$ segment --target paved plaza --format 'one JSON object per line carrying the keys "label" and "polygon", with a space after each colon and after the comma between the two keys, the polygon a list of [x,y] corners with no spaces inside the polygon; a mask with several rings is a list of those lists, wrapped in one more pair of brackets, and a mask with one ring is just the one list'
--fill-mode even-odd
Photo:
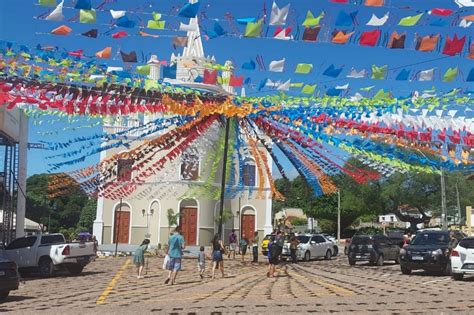
{"label": "paved plaza", "polygon": [[147,275],[145,279],[136,279],[135,268],[128,257],[111,257],[99,259],[89,265],[81,276],[73,277],[66,274],[47,279],[32,277],[26,279],[19,290],[13,291],[11,295],[0,307],[0,312],[10,312],[20,314],[38,313],[57,314],[72,313],[89,314],[146,313],[179,314],[211,313],[215,314],[234,313],[260,314],[281,313],[357,313],[361,314],[442,313],[468,313],[474,311],[474,277],[461,282],[454,282],[450,277],[429,275],[420,272],[409,276],[400,274],[399,265],[389,264],[379,267],[362,264],[350,268],[344,255],[328,261],[321,260],[281,265],[276,278],[266,278],[266,263],[252,264],[226,260],[226,278],[211,280],[209,274],[201,281],[196,271],[196,260],[184,260],[184,269],[178,276],[178,282],[175,286],[165,285],[166,272],[161,269],[163,258],[153,257],[149,259]]}

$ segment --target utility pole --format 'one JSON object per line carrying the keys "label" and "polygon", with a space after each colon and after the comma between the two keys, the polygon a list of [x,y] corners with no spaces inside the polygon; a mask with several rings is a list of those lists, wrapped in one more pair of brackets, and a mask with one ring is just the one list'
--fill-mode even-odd
{"label": "utility pole", "polygon": [[226,179],[226,175],[227,155],[229,138],[230,124],[230,118],[228,117],[227,116],[226,120],[224,149],[223,160],[222,169],[221,190],[220,199],[219,220],[219,224],[218,233],[221,239],[222,239],[223,236],[222,231],[223,221],[224,203],[225,187]]}
{"label": "utility pole", "polygon": [[337,192],[338,196],[338,202],[337,219],[337,239],[338,245],[340,244],[341,230],[341,207],[340,209],[341,202],[340,195],[340,191],[338,188]]}
{"label": "utility pole", "polygon": [[118,218],[116,215],[114,218],[114,222],[115,240],[116,245],[115,248],[115,257],[117,256],[118,246],[118,239],[120,226],[121,216],[122,202],[122,198],[120,198],[119,209],[118,214]]}
{"label": "utility pole", "polygon": [[445,169],[441,168],[441,197],[442,217],[442,228],[443,230],[447,230],[448,228],[446,202],[446,194],[445,185],[444,170]]}

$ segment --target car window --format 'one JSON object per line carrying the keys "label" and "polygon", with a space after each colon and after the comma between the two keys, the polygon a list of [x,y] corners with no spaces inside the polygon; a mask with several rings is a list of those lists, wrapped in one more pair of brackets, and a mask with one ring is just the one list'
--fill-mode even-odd
{"label": "car window", "polygon": [[468,239],[464,239],[460,241],[459,246],[464,248],[467,249],[474,249],[474,238],[470,238]]}
{"label": "car window", "polygon": [[36,241],[36,236],[31,236],[27,237],[21,238],[15,240],[7,246],[7,249],[17,249],[29,247],[33,246]]}
{"label": "car window", "polygon": [[410,245],[429,245],[448,244],[449,242],[449,236],[445,233],[418,233],[412,241],[411,241]]}
{"label": "car window", "polygon": [[48,244],[53,244],[64,243],[65,241],[63,236],[58,234],[56,235],[48,235],[42,236],[41,241],[41,245]]}
{"label": "car window", "polygon": [[303,244],[308,243],[310,238],[308,237],[310,236],[301,235],[299,236],[297,236],[298,241]]}
{"label": "car window", "polygon": [[313,237],[313,240],[317,243],[322,243],[326,242],[325,238],[324,237],[320,235],[317,235]]}

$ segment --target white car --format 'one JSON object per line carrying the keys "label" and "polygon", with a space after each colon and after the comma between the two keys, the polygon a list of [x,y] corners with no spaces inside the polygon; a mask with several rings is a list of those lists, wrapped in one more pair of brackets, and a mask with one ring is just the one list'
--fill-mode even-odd
{"label": "white car", "polygon": [[[330,241],[326,239],[323,235],[319,234],[308,234],[304,235],[298,235],[297,238],[299,242],[298,248],[296,254],[298,260],[302,260],[309,261],[314,258],[318,258],[323,257],[328,260],[333,256],[334,244]],[[291,256],[290,255],[289,243],[285,243],[282,255],[287,257]]]}
{"label": "white car", "polygon": [[451,255],[451,267],[452,277],[456,280],[462,280],[465,275],[474,275],[474,237],[468,237],[461,240],[457,246],[452,250]]}

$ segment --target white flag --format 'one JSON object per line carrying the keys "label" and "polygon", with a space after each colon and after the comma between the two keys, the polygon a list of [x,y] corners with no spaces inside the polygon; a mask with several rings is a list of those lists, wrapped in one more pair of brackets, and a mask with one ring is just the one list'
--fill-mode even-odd
{"label": "white flag", "polygon": [[107,66],[107,73],[114,71],[123,71],[123,67],[113,67],[109,66],[108,68]]}
{"label": "white flag", "polygon": [[269,25],[285,25],[289,10],[290,4],[286,5],[286,6],[280,9],[276,4],[277,3],[273,2]]}
{"label": "white flag", "polygon": [[357,79],[366,77],[367,73],[368,72],[364,69],[363,69],[360,71],[358,71],[354,68],[353,67],[348,75],[347,73],[346,77],[350,78],[354,78]]}
{"label": "white flag", "polygon": [[56,21],[61,21],[64,19],[63,10],[64,1],[62,1],[62,2],[58,4],[56,8],[45,18],[45,20]]}
{"label": "white flag", "polygon": [[434,68],[431,69],[427,70],[425,70],[420,72],[419,81],[432,81],[434,76]]}
{"label": "white flag", "polygon": [[265,84],[265,86],[272,87],[274,88],[280,85],[281,83],[282,82],[278,81],[275,82],[269,79],[268,78]]}
{"label": "white flag", "polygon": [[118,19],[124,16],[125,16],[126,12],[127,11],[120,11],[110,10],[110,12],[112,16],[113,19]]}
{"label": "white flag", "polygon": [[289,91],[291,83],[291,79],[290,79],[285,82],[281,84],[277,87],[277,90],[284,91]]}
{"label": "white flag", "polygon": [[467,19],[462,19],[460,23],[459,22],[459,27],[467,28],[471,26],[473,22],[471,21],[465,20]]}
{"label": "white flag", "polygon": [[284,58],[280,60],[275,60],[270,62],[269,67],[269,71],[274,72],[283,72],[284,68],[285,60],[285,58]]}
{"label": "white flag", "polygon": [[366,25],[371,26],[381,26],[385,24],[389,18],[389,12],[387,12],[383,17],[379,18],[374,14],[372,14],[372,16],[370,20],[368,21]]}
{"label": "white flag", "polygon": [[339,86],[336,86],[335,89],[345,90],[348,89],[349,85],[349,83],[347,83],[347,84]]}
{"label": "white flag", "polygon": [[181,22],[180,21],[180,26],[179,30],[181,31],[185,31],[196,32],[198,31],[198,25],[194,23],[192,24],[185,24]]}
{"label": "white flag", "polygon": [[455,0],[455,3],[460,7],[474,7],[474,0]]}

